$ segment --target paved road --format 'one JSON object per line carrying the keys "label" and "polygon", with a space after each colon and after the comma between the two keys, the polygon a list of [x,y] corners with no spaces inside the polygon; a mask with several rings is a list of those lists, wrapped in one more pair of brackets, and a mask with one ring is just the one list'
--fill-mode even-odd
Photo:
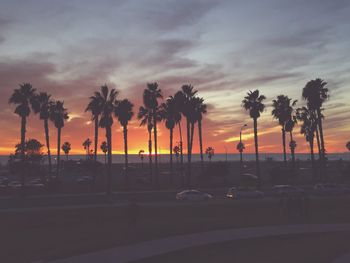
{"label": "paved road", "polygon": [[[101,262],[108,263],[122,263],[141,259],[192,247],[243,239],[267,237],[283,235],[296,234],[322,233],[329,232],[337,232],[350,231],[350,224],[319,224],[317,225],[300,225],[278,226],[271,226],[247,228],[222,230],[199,233],[179,236],[175,236],[167,238],[143,242],[127,246],[123,246],[96,252],[76,256],[69,258],[53,261],[51,263],[97,263]],[[335,263],[341,263],[344,261],[339,261]]]}

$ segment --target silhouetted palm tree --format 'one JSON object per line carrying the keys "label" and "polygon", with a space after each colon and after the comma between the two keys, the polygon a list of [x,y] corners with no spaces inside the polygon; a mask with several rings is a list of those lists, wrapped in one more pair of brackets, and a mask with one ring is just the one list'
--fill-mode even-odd
{"label": "silhouetted palm tree", "polygon": [[205,152],[208,157],[210,162],[211,162],[211,160],[214,155],[214,148],[210,147],[207,147],[206,151]]}
{"label": "silhouetted palm tree", "polygon": [[181,165],[180,169],[182,182],[182,187],[185,184],[184,179],[183,173],[184,169],[183,150],[183,141],[181,123],[182,115],[181,115],[184,104],[184,96],[182,92],[183,91],[178,91],[174,96],[174,98],[176,106],[177,113],[176,116],[176,124],[178,125],[179,131],[179,139],[180,161]]}
{"label": "silhouetted palm tree", "polygon": [[243,151],[245,150],[245,146],[244,143],[240,141],[237,145],[236,148],[240,154],[240,166],[242,169],[243,165]]}
{"label": "silhouetted palm tree", "polygon": [[202,122],[203,114],[207,113],[207,107],[205,103],[204,105],[204,99],[202,98],[196,97],[194,98],[195,110],[195,118],[198,123],[199,140],[200,152],[201,164],[201,168],[202,174],[204,169],[203,160],[203,148],[202,129]]}
{"label": "silhouetted palm tree", "polygon": [[149,163],[149,167],[150,179],[152,183],[152,180],[152,137],[153,121],[152,116],[151,109],[141,106],[139,109],[138,116],[136,117],[140,120],[141,120],[140,126],[142,126],[147,125],[148,135],[148,149]]}
{"label": "silhouetted palm tree", "polygon": [[302,107],[302,108],[297,109],[297,117],[300,122],[301,120],[301,131],[300,129],[301,134],[303,134],[307,142],[309,143],[310,151],[311,162],[312,166],[313,177],[314,181],[316,178],[314,150],[314,141],[315,133],[317,126],[317,124],[315,116],[314,111],[310,110],[306,107]]}
{"label": "silhouetted palm tree", "polygon": [[82,144],[82,145],[86,151],[86,159],[88,159],[90,155],[90,147],[92,142],[91,141],[88,137]]}
{"label": "silhouetted palm tree", "polygon": [[[307,105],[310,110],[314,110],[316,114],[317,124],[317,128],[316,132],[319,133],[319,136],[321,152],[320,160],[322,165],[322,175],[326,176],[326,165],[325,160],[326,162],[325,155],[326,151],[325,146],[323,130],[322,119],[322,106],[325,101],[329,98],[329,92],[327,87],[326,89],[327,82],[319,78],[308,82],[303,89],[302,93],[302,97],[307,101]],[[318,133],[317,136],[318,139]]]}
{"label": "silhouetted palm tree", "polygon": [[64,106],[64,102],[62,101],[54,101],[50,106],[50,119],[54,124],[57,129],[57,167],[56,174],[57,178],[59,175],[60,163],[60,159],[61,139],[61,130],[64,126],[64,121],[68,119],[69,118],[66,107],[65,109]]}
{"label": "silhouetted palm tree", "polygon": [[292,162],[292,166],[293,174],[295,171],[295,150],[296,146],[297,146],[295,141],[293,138],[293,130],[297,121],[296,120],[295,116],[291,116],[291,117],[287,122],[285,126],[286,133],[287,132],[289,132],[290,136],[290,141],[289,145],[291,152]]}
{"label": "silhouetted palm tree", "polygon": [[293,112],[293,108],[296,104],[296,100],[292,102],[292,100],[287,96],[283,95],[279,95],[276,100],[273,100],[273,105],[272,103],[273,108],[272,113],[273,117],[278,120],[279,124],[282,128],[282,139],[283,147],[284,161],[285,165],[287,164],[286,147],[286,125],[289,120],[290,120],[292,112]]}
{"label": "silhouetted palm tree", "polygon": [[160,114],[165,123],[166,128],[169,129],[170,133],[169,140],[169,146],[170,166],[170,171],[169,182],[171,186],[173,182],[173,151],[172,153],[173,147],[173,131],[176,124],[176,120],[179,118],[175,115],[179,114],[176,108],[176,103],[174,97],[169,97],[166,101],[166,103],[162,103],[161,107]]}
{"label": "silhouetted palm tree", "polygon": [[127,126],[129,122],[132,118],[134,114],[133,110],[133,106],[134,106],[129,100],[125,99],[121,101],[120,101],[117,106],[115,110],[115,114],[123,128],[124,142],[125,163],[125,168],[126,186],[128,190],[130,187],[130,185],[128,173],[128,143],[127,130],[128,132]]}
{"label": "silhouetted palm tree", "polygon": [[48,124],[50,112],[49,113],[51,103],[52,103],[51,97],[52,96],[45,92],[40,92],[39,94],[35,94],[32,99],[32,106],[33,110],[36,114],[39,113],[39,117],[44,123],[44,128],[46,144],[48,157],[49,171],[49,176],[51,176],[52,170],[52,165],[50,148],[49,131],[49,126]]}
{"label": "silhouetted palm tree", "polygon": [[181,91],[177,92],[175,95],[176,100],[180,103],[181,103],[181,111],[184,116],[185,116],[186,120],[187,142],[187,157],[188,161],[187,165],[187,185],[191,185],[191,163],[192,143],[193,139],[191,138],[193,137],[194,125],[196,119],[195,112],[195,105],[194,100],[193,100],[197,91],[195,91],[191,85],[184,85],[181,87]]}
{"label": "silhouetted palm tree", "polygon": [[102,101],[100,95],[100,94],[95,93],[93,97],[92,95],[89,99],[90,100],[85,111],[86,113],[87,111],[91,112],[92,118],[92,119],[94,122],[94,161],[96,166],[97,159],[98,141],[99,116],[100,117],[102,109]]}
{"label": "silhouetted palm tree", "polygon": [[260,189],[261,185],[261,179],[260,168],[259,157],[258,136],[258,129],[257,120],[260,116],[260,114],[264,111],[265,107],[263,103],[263,101],[267,98],[263,95],[260,95],[259,90],[254,90],[256,91],[249,91],[246,96],[242,102],[242,107],[247,111],[249,111],[250,116],[253,120],[254,126],[254,140],[255,144],[256,164],[256,169],[258,180],[258,186]]}
{"label": "silhouetted palm tree", "polygon": [[64,142],[61,148],[64,152],[66,156],[66,160],[68,160],[68,156],[71,149],[71,144],[68,142]]}
{"label": "silhouetted palm tree", "polygon": [[159,188],[159,180],[158,161],[158,156],[157,135],[157,124],[161,119],[160,115],[159,114],[159,108],[158,99],[163,97],[162,96],[161,91],[158,87],[158,83],[149,83],[148,82],[147,87],[144,91],[143,96],[144,103],[147,109],[151,109],[152,118],[153,122],[154,142],[155,154],[155,185],[158,190]]}
{"label": "silhouetted palm tree", "polygon": [[[19,89],[15,89],[13,93],[9,99],[9,103],[11,104],[15,104],[16,105],[15,112],[21,119],[21,159],[24,164],[25,158],[25,142],[26,126],[27,118],[29,115],[31,111],[31,101],[35,93],[35,90],[30,83],[24,83],[22,84],[21,84]],[[22,192],[24,193],[25,187],[25,181],[24,172],[22,172],[21,175]]]}
{"label": "silhouetted palm tree", "polygon": [[113,117],[112,115],[114,111],[118,93],[115,89],[108,90],[110,89],[106,85],[102,86],[100,91],[95,93],[95,96],[98,96],[101,100],[101,117],[98,125],[106,130],[106,136],[108,149],[107,153],[108,157],[107,178],[107,188],[106,192],[110,197],[112,189],[111,167],[112,165],[112,133],[111,131],[113,123]]}
{"label": "silhouetted palm tree", "polygon": [[346,148],[350,151],[350,142],[349,140],[346,144]]}
{"label": "silhouetted palm tree", "polygon": [[106,165],[106,155],[108,151],[108,146],[106,141],[103,141],[100,146],[100,148],[104,154],[104,162]]}

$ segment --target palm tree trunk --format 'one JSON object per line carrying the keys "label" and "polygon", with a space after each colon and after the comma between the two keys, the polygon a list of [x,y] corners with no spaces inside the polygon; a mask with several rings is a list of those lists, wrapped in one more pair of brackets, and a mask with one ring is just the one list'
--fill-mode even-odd
{"label": "palm tree trunk", "polygon": [[312,176],[313,182],[316,182],[316,178],[315,165],[314,148],[314,138],[312,137],[309,142],[310,150],[311,163],[312,169]]}
{"label": "palm tree trunk", "polygon": [[107,155],[106,157],[107,153],[104,153],[104,160],[105,166],[107,161],[106,158],[107,160]]}
{"label": "palm tree trunk", "polygon": [[128,152],[127,135],[127,127],[126,124],[123,128],[124,140],[124,145],[125,161],[125,170],[126,186],[127,190],[131,189],[130,188],[130,185],[128,171]]}
{"label": "palm tree trunk", "polygon": [[96,184],[97,166],[97,159],[98,141],[98,133],[99,123],[99,119],[98,114],[96,117],[95,115],[95,120],[94,143],[94,171],[93,182],[93,186],[97,185]]}
{"label": "palm tree trunk", "polygon": [[320,143],[319,130],[317,125],[316,127],[316,137],[318,149],[319,156],[319,160],[320,160],[322,156],[320,155],[322,155],[321,152],[321,147]]}
{"label": "palm tree trunk", "polygon": [[190,151],[191,147],[190,142],[191,142],[190,133],[190,123],[188,117],[187,119],[187,128],[187,157],[188,161],[187,166],[187,186],[189,186],[191,182],[191,158],[190,154],[191,150]]}
{"label": "palm tree trunk", "polygon": [[260,169],[259,154],[258,139],[258,135],[257,128],[258,130],[257,123],[257,118],[255,118],[253,119],[254,123],[254,138],[255,146],[256,164],[256,171],[258,179],[258,187],[260,190],[261,186],[261,178]]}
{"label": "palm tree trunk", "polygon": [[106,133],[108,149],[107,158],[108,158],[107,175],[107,190],[106,192],[108,196],[111,196],[112,190],[112,179],[111,175],[112,157],[112,140],[111,127],[109,126],[107,127],[106,128]]}
{"label": "palm tree trunk", "polygon": [[157,139],[157,113],[155,109],[153,111],[153,125],[154,137],[155,155],[155,185],[156,189],[159,189],[159,179],[158,162],[158,156]]}
{"label": "palm tree trunk", "polygon": [[44,125],[45,135],[47,150],[48,157],[49,171],[49,176],[51,179],[52,167],[51,155],[50,148],[49,134],[48,119],[44,119]]}
{"label": "palm tree trunk", "polygon": [[59,177],[60,163],[60,150],[61,146],[60,148],[61,142],[61,127],[57,128],[57,167],[56,174],[57,178]]}
{"label": "palm tree trunk", "polygon": [[199,140],[200,151],[201,167],[201,172],[203,175],[204,167],[203,153],[203,149],[202,132],[202,124],[201,120],[198,120],[198,124]]}
{"label": "palm tree trunk", "polygon": [[68,154],[66,154],[66,161],[68,161]]}
{"label": "palm tree trunk", "polygon": [[170,146],[169,144],[170,150],[169,148],[170,156],[170,169],[169,182],[172,187],[173,181],[173,150],[172,152],[173,146],[173,129],[170,129]]}
{"label": "palm tree trunk", "polygon": [[286,168],[287,166],[287,161],[286,146],[286,135],[285,130],[286,129],[282,128],[282,138],[283,146],[283,150],[284,164]]}
{"label": "palm tree trunk", "polygon": [[23,116],[21,118],[21,159],[22,163],[21,176],[21,190],[23,197],[25,194],[25,172],[26,170],[24,166],[25,166],[25,144],[26,126],[26,118],[27,117]]}
{"label": "palm tree trunk", "polygon": [[[294,175],[295,172],[295,151],[294,147],[290,147],[292,159],[292,171]],[[290,142],[293,142],[293,135],[291,130],[290,133]]]}
{"label": "palm tree trunk", "polygon": [[152,165],[152,135],[151,130],[148,130],[149,136],[148,144],[149,156],[149,167],[150,179],[151,183],[153,182],[153,178]]}
{"label": "palm tree trunk", "polygon": [[322,176],[325,180],[327,177],[327,170],[325,154],[326,150],[325,149],[324,137],[323,133],[322,118],[321,110],[319,107],[317,110],[317,115],[319,131],[320,136],[321,150],[321,161],[322,168],[321,170]]}
{"label": "palm tree trunk", "polygon": [[178,123],[180,139],[179,145],[180,149],[180,159],[181,165],[180,169],[181,171],[180,173],[181,177],[181,182],[183,187],[185,185],[183,173],[184,168],[183,151],[183,140],[182,135],[181,122]]}

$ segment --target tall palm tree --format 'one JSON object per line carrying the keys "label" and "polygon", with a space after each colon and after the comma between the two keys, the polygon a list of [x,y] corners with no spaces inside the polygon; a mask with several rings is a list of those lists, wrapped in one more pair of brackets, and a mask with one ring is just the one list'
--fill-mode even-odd
{"label": "tall palm tree", "polygon": [[237,144],[236,148],[240,154],[240,166],[242,170],[243,164],[243,151],[245,150],[245,146],[243,142],[241,141]]}
{"label": "tall palm tree", "polygon": [[175,127],[177,118],[179,117],[176,116],[178,113],[176,109],[176,103],[174,97],[170,96],[166,101],[166,103],[162,103],[161,108],[160,114],[165,123],[166,128],[168,129],[170,133],[169,140],[169,146],[170,166],[169,182],[171,186],[173,183],[173,135],[173,131]]}
{"label": "tall palm tree", "polygon": [[205,152],[207,155],[210,162],[211,162],[211,160],[214,155],[214,148],[212,147],[207,147],[206,151]]}
{"label": "tall palm tree", "polygon": [[88,159],[90,155],[90,147],[92,142],[91,141],[88,137],[82,144],[82,145],[86,151],[86,159]]}
{"label": "tall palm tree", "polygon": [[65,109],[64,106],[64,102],[62,101],[56,101],[51,104],[50,109],[50,119],[54,124],[57,129],[57,166],[56,175],[58,179],[59,174],[60,164],[60,159],[61,139],[61,130],[64,126],[64,121],[68,119],[69,118],[66,107]]}
{"label": "tall palm tree", "polygon": [[297,109],[297,117],[300,122],[301,120],[301,127],[300,131],[304,136],[309,145],[310,149],[310,153],[312,169],[313,177],[314,181],[316,178],[315,164],[314,147],[314,141],[315,133],[317,125],[316,119],[314,113],[315,112],[311,110],[306,107],[302,107],[302,108]]}
{"label": "tall palm tree", "polygon": [[106,165],[106,155],[108,151],[108,146],[106,141],[103,141],[100,146],[100,148],[104,154],[104,162]]}
{"label": "tall palm tree", "polygon": [[143,172],[143,168],[144,154],[144,150],[142,149],[140,150],[139,150],[138,154],[141,161],[141,166]]}
{"label": "tall palm tree", "polygon": [[254,126],[254,140],[255,144],[256,166],[256,171],[258,179],[258,186],[260,189],[261,185],[261,181],[260,166],[259,157],[258,136],[258,126],[257,121],[260,116],[260,114],[264,111],[265,107],[264,103],[262,102],[267,98],[263,95],[260,95],[259,89],[254,91],[249,91],[242,101],[242,107],[247,111],[249,111],[250,116],[253,120]]}
{"label": "tall palm tree", "polygon": [[296,104],[296,100],[292,102],[292,100],[287,96],[283,95],[279,95],[276,100],[273,100],[273,102],[272,107],[273,105],[272,115],[274,118],[278,120],[279,124],[282,128],[282,137],[283,149],[285,167],[287,165],[286,146],[286,125],[289,120],[290,120],[293,109],[293,108]]}
{"label": "tall palm tree", "polygon": [[[25,146],[26,128],[27,118],[29,115],[31,111],[31,101],[35,93],[35,90],[30,83],[24,83],[20,85],[19,89],[15,89],[13,93],[9,99],[9,103],[14,105],[15,103],[16,107],[14,112],[21,118],[21,159],[24,164],[25,158]],[[24,194],[25,186],[25,181],[24,172],[25,171],[21,172],[21,179],[22,191]]]}
{"label": "tall palm tree", "polygon": [[32,102],[32,106],[33,110],[36,114],[39,113],[39,117],[44,123],[44,128],[47,151],[49,168],[49,176],[51,176],[52,170],[52,165],[50,148],[49,131],[49,124],[48,126],[50,111],[50,105],[52,104],[51,95],[45,92],[40,92],[39,94],[35,94],[33,97]]}
{"label": "tall palm tree", "polygon": [[159,106],[158,99],[161,99],[162,97],[161,89],[158,88],[158,84],[156,82],[154,83],[149,83],[148,82],[147,87],[144,91],[143,96],[144,103],[146,107],[147,108],[151,110],[152,117],[153,123],[153,130],[155,154],[155,185],[158,190],[159,187],[159,181],[158,160],[158,156],[157,135],[157,124],[161,119],[159,113]]}
{"label": "tall palm tree", "polygon": [[123,128],[124,142],[125,163],[125,169],[126,185],[128,190],[130,188],[130,184],[128,174],[128,139],[127,134],[128,130],[127,127],[129,122],[132,118],[134,114],[133,110],[133,106],[135,106],[127,99],[123,99],[125,100],[120,101],[117,106],[114,113],[118,119],[118,120]]}
{"label": "tall palm tree", "polygon": [[93,97],[92,95],[89,99],[89,102],[85,111],[86,113],[87,111],[91,112],[92,119],[94,122],[94,161],[96,165],[97,160],[98,140],[99,116],[100,118],[102,107],[102,102],[101,97],[97,94],[95,93]]}
{"label": "tall palm tree", "polygon": [[322,119],[322,106],[325,101],[329,98],[329,90],[325,87],[328,83],[318,77],[317,79],[311,80],[307,83],[303,89],[302,93],[302,97],[307,101],[308,109],[316,111],[317,124],[319,133],[321,150],[321,155],[322,163],[324,163],[325,157],[325,146],[323,130]]}
{"label": "tall palm tree", "polygon": [[140,126],[142,126],[147,125],[148,135],[148,150],[149,162],[149,166],[150,180],[152,181],[152,136],[153,122],[152,118],[151,109],[149,109],[143,106],[140,106],[139,111],[137,117],[140,121],[141,120]]}
{"label": "tall palm tree", "polygon": [[68,142],[64,142],[61,148],[64,152],[66,156],[66,160],[68,161],[68,156],[71,149],[71,144]]}
{"label": "tall palm tree", "polygon": [[101,115],[99,123],[100,127],[105,129],[108,149],[107,154],[108,158],[107,175],[107,187],[106,192],[110,197],[112,190],[112,178],[111,174],[112,158],[112,133],[111,131],[113,123],[113,113],[115,109],[115,105],[117,100],[118,91],[114,89],[109,90],[107,85],[102,86],[100,91],[94,94],[101,99]]}
{"label": "tall palm tree", "polygon": [[196,97],[194,98],[195,110],[195,118],[198,124],[199,140],[200,151],[201,165],[201,170],[203,174],[204,169],[203,158],[203,148],[202,129],[202,122],[203,114],[207,113],[207,107],[205,103],[204,105],[204,99],[202,98]]}
{"label": "tall palm tree", "polygon": [[195,119],[195,105],[194,100],[193,100],[197,92],[198,91],[195,91],[192,85],[183,85],[180,91],[175,94],[177,101],[181,102],[182,106],[181,111],[184,116],[185,116],[186,120],[187,142],[187,160],[188,158],[187,167],[187,185],[191,185],[191,166],[192,140],[194,127]]}
{"label": "tall palm tree", "polygon": [[181,165],[180,168],[180,172],[182,181],[182,185],[183,187],[185,183],[183,174],[184,168],[183,149],[183,141],[181,123],[182,115],[181,115],[185,100],[183,99],[185,99],[183,94],[182,91],[179,91],[175,93],[174,97],[176,108],[176,124],[178,125],[179,131],[179,147],[180,161]]}

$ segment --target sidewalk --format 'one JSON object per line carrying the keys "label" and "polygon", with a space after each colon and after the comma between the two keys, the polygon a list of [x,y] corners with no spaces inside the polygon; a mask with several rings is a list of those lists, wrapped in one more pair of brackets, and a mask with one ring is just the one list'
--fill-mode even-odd
{"label": "sidewalk", "polygon": [[[214,231],[178,236],[155,240],[148,241],[126,246],[118,247],[111,249],[104,250],[76,256],[69,258],[53,261],[51,263],[96,263],[100,262],[109,263],[122,263],[154,256],[183,249],[191,247],[243,239],[267,237],[282,235],[297,234],[319,233],[345,231],[350,231],[350,224],[324,224],[312,225],[305,224],[303,225],[276,226],[255,227],[251,228],[231,229]],[[337,263],[344,262],[346,261],[335,261]]]}

